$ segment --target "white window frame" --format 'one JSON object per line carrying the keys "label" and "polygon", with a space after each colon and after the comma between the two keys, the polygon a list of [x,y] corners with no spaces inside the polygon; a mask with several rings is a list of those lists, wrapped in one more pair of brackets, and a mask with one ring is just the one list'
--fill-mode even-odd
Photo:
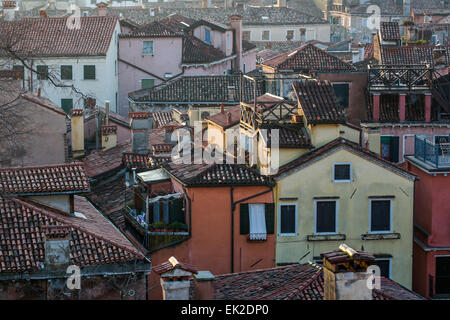
{"label": "white window frame", "polygon": [[[280,202],[278,206],[278,217],[277,221],[278,227],[278,236],[298,236],[298,206],[297,202]],[[295,206],[295,232],[293,233],[281,233],[281,206]]]}
{"label": "white window frame", "polygon": [[375,261],[386,260],[390,261],[389,262],[389,270],[388,275],[389,273],[389,279],[392,279],[392,257],[385,257],[381,258],[375,258]]}
{"label": "white window frame", "polygon": [[[393,231],[393,199],[389,198],[376,198],[372,199],[369,199],[369,234],[385,234],[392,233]],[[390,201],[390,229],[385,231],[372,231],[371,221],[372,213],[372,201]]]}
{"label": "white window frame", "polygon": [[[142,43],[142,55],[154,55],[155,48],[154,47],[154,41],[152,40],[143,40]],[[144,43],[147,42],[152,42],[152,53],[144,53]]]}
{"label": "white window frame", "polygon": [[[332,181],[335,183],[346,183],[351,182],[353,181],[353,177],[352,170],[353,172],[352,163],[350,162],[334,162],[332,166]],[[350,167],[350,172],[349,179],[347,180],[335,180],[335,166],[337,165],[349,165]]]}
{"label": "white window frame", "polygon": [[[205,27],[204,30],[204,37],[203,39],[205,43],[212,45],[212,29],[211,29],[207,27]],[[206,41],[206,33],[209,32],[209,42]]]}
{"label": "white window frame", "polygon": [[[322,199],[314,199],[314,234],[317,235],[333,235],[338,234],[338,218],[339,204],[339,200],[337,199],[331,198],[329,199],[326,198]],[[327,202],[329,201],[333,201],[336,203],[335,210],[335,232],[317,232],[317,202]]]}
{"label": "white window frame", "polygon": [[[261,33],[261,41],[271,41],[271,31],[269,30],[262,30]],[[269,39],[267,40],[263,39],[263,36],[264,32],[269,32]]]}

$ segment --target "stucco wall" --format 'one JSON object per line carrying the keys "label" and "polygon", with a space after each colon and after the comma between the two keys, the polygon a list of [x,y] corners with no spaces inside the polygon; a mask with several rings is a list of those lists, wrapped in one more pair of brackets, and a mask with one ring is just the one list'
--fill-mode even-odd
{"label": "stucco wall", "polygon": [[[270,39],[267,41],[287,41],[286,36],[287,30],[294,30],[294,37],[291,41],[298,41],[300,40],[306,41],[313,40],[317,40],[325,42],[330,42],[330,24],[309,24],[305,25],[299,24],[297,25],[279,25],[281,26],[273,25],[261,26],[243,25],[243,31],[250,31],[250,41],[262,41],[262,31],[270,30]],[[300,29],[305,27],[306,31],[306,39],[300,39]]]}
{"label": "stucco wall", "polygon": [[[374,254],[392,254],[392,279],[411,289],[412,281],[412,237],[413,215],[413,182],[387,170],[345,150],[340,150],[310,165],[299,171],[283,178],[277,182],[276,199],[285,198],[299,198],[295,202],[298,207],[298,236],[277,236],[276,259],[277,263],[307,262],[324,252],[334,250],[343,242],[355,249],[361,249]],[[361,234],[369,233],[369,196],[388,196],[393,196],[393,232],[401,233],[401,239],[391,240],[361,240]],[[307,241],[307,235],[313,235],[315,230],[314,205],[314,197],[338,197],[338,215],[337,232],[346,235],[346,241]],[[352,162],[353,181],[349,183],[332,183],[332,166],[334,162]],[[278,217],[279,211],[279,200],[277,200],[276,208]]]}

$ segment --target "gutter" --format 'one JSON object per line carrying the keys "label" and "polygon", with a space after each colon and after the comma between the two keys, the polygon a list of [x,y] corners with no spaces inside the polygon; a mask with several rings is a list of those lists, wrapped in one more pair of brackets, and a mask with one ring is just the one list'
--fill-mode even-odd
{"label": "gutter", "polygon": [[433,251],[431,252],[442,251],[450,251],[450,247],[429,247],[418,239],[417,237],[414,237],[414,242],[420,246],[424,251],[428,252]]}
{"label": "gutter", "polygon": [[230,189],[231,212],[231,273],[234,273],[234,212],[237,204],[254,198],[259,196],[273,191],[273,186],[270,186],[270,189],[267,190],[253,195],[243,199],[237,200],[239,201],[234,201],[233,194],[234,186],[232,185]]}

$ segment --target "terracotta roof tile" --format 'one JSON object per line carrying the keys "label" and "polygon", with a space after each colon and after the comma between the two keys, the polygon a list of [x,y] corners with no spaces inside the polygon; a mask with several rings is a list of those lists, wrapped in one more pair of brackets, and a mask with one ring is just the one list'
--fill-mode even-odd
{"label": "terracotta roof tile", "polygon": [[70,263],[81,267],[86,266],[124,262],[144,259],[143,255],[105,218],[84,198],[75,196],[75,211],[83,214],[87,219],[64,215],[49,211],[35,203],[14,198],[8,199],[0,197],[0,272],[32,272],[40,270],[45,266],[45,256],[44,247],[48,226],[58,227],[60,232],[68,232],[70,243]]}
{"label": "terracotta roof tile", "polygon": [[210,63],[216,61],[221,60],[226,58],[226,56],[221,50],[217,49],[212,46],[193,36],[185,35],[183,39],[183,44],[182,63],[187,64],[193,64]]}
{"label": "terracotta roof tile", "polygon": [[206,119],[221,127],[224,129],[238,125],[240,122],[240,111],[241,113],[240,105],[236,105],[227,110],[224,110],[224,112],[220,112],[213,115]]}
{"label": "terracotta roof tile", "polygon": [[311,44],[306,44],[292,51],[282,53],[270,59],[264,61],[263,64],[277,69],[278,70],[293,70],[297,72],[311,72],[334,71],[353,71],[356,69],[351,65],[321,49]]}
{"label": "terracotta roof tile", "polygon": [[96,56],[100,55],[105,56],[110,46],[110,43],[113,37],[115,28],[118,22],[118,18],[114,16],[94,16],[90,17],[80,17],[81,29],[71,29],[67,28],[67,23],[68,17],[58,18],[28,18],[17,21],[4,21],[0,22],[0,29],[2,34],[11,33],[10,38],[14,43],[14,47],[16,51],[25,53],[29,56],[50,56],[54,57],[63,56]]}
{"label": "terracotta roof tile", "polygon": [[47,166],[14,168],[0,168],[0,193],[7,194],[24,194],[43,193],[88,192],[90,188],[88,179],[84,167],[82,163],[71,163],[73,164],[51,165]]}
{"label": "terracotta roof tile", "polygon": [[208,164],[204,163],[200,164],[189,164],[169,162],[162,165],[171,175],[184,184],[190,186],[226,185],[247,185],[251,186],[258,185],[262,185],[273,186],[273,181],[269,177],[262,175],[256,170],[245,165],[241,164]]}
{"label": "terracotta roof tile", "polygon": [[381,22],[380,27],[380,32],[382,40],[387,41],[396,41],[400,40],[400,31],[399,24],[396,22]]}
{"label": "terracotta roof tile", "polygon": [[155,127],[157,128],[161,126],[163,126],[173,121],[173,116],[172,111],[168,111],[170,112],[157,112],[153,113],[153,118],[155,122]]}
{"label": "terracotta roof tile", "polygon": [[[323,288],[324,284],[322,268],[312,264],[294,264],[286,266],[229,274],[215,276],[214,285],[215,299],[220,300],[323,300]],[[410,291],[391,280],[381,277],[381,290],[373,290],[373,300],[419,300],[423,298]]]}
{"label": "terracotta roof tile", "polygon": [[339,105],[333,88],[330,82],[319,80],[303,80],[292,83],[299,103],[303,111],[308,122],[312,124],[323,123],[345,123],[345,113],[344,108]]}
{"label": "terracotta roof tile", "polygon": [[83,160],[86,171],[87,176],[91,178],[97,177],[108,172],[118,169],[122,166],[122,154],[131,150],[131,145],[130,141],[126,141],[126,142],[110,149],[106,150],[93,151],[88,155]]}
{"label": "terracotta roof tile", "polygon": [[177,269],[181,269],[190,272],[194,274],[198,273],[197,268],[188,264],[179,261],[171,257],[169,260],[154,267],[153,267],[152,271],[156,273],[161,275],[161,274]]}

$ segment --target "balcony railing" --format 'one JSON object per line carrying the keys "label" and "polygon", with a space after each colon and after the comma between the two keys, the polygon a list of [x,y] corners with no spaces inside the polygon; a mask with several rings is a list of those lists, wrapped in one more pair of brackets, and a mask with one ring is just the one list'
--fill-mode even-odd
{"label": "balcony railing", "polygon": [[410,91],[427,90],[431,90],[432,86],[432,80],[433,68],[425,64],[423,65],[381,65],[369,66],[368,73],[369,71],[369,89],[374,91],[381,90],[406,90]]}
{"label": "balcony railing", "polygon": [[420,160],[437,168],[450,168],[450,143],[446,143],[434,144],[429,140],[425,138],[420,137],[416,135],[415,138],[415,157]]}

